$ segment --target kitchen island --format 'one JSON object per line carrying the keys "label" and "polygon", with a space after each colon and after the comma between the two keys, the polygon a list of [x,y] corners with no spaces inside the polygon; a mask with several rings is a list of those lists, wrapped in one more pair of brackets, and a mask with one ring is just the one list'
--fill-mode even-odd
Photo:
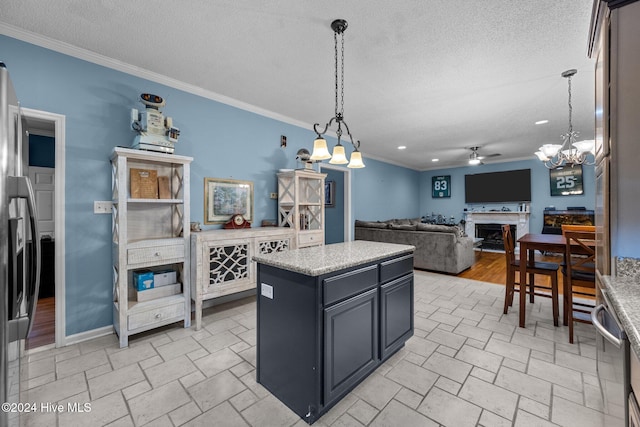
{"label": "kitchen island", "polygon": [[413,335],[413,246],[363,241],[355,241],[254,256],[257,266],[257,381],[310,425],[314,422],[396,351]]}

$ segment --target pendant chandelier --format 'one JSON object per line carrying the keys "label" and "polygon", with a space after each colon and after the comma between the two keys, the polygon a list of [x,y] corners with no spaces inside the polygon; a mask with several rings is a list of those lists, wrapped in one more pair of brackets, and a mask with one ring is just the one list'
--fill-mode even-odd
{"label": "pendant chandelier", "polygon": [[573,130],[572,122],[571,85],[571,78],[577,73],[577,69],[571,69],[561,73],[562,77],[567,78],[568,82],[568,93],[569,123],[568,132],[562,135],[563,144],[543,144],[535,154],[544,164],[547,168],[552,169],[560,168],[566,165],[579,165],[584,164],[589,165],[593,165],[595,161],[588,162],[588,154],[594,154],[595,146],[595,140],[590,140],[576,141],[580,133]]}
{"label": "pendant chandelier", "polygon": [[[315,123],[313,128],[317,136],[314,142],[313,152],[310,159],[316,161],[331,159],[328,163],[335,164],[348,164],[348,168],[365,168],[360,150],[359,152],[360,141],[354,141],[348,126],[344,119],[343,109],[344,99],[344,32],[347,28],[347,21],[342,19],[337,19],[332,22],[331,27],[334,32],[335,72],[335,114],[325,126],[323,130],[319,130],[319,123]],[[323,136],[334,123],[338,126],[336,132],[338,142],[333,149],[333,154],[330,154],[327,147],[327,143]],[[344,146],[341,144],[343,132],[343,126],[355,151],[351,153],[350,160],[347,160]],[[340,67],[338,67],[338,35],[341,35],[341,48]],[[338,84],[340,72],[340,104],[338,94],[339,88]]]}

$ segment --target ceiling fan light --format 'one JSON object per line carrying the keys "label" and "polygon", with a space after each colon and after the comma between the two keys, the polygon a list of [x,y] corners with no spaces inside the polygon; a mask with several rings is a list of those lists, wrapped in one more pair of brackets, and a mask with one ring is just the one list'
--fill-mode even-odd
{"label": "ceiling fan light", "polygon": [[481,162],[481,160],[477,158],[470,158],[469,163],[471,165],[479,165]]}
{"label": "ceiling fan light", "polygon": [[541,150],[547,158],[551,158],[555,156],[562,147],[562,145],[558,144],[544,144],[539,148],[540,152]]}
{"label": "ceiling fan light", "polygon": [[354,151],[351,155],[349,164],[346,166],[349,168],[364,168],[365,166],[363,162],[361,152],[359,151]]}
{"label": "ceiling fan light", "polygon": [[328,150],[326,141],[323,137],[319,137],[314,140],[314,146],[312,154],[310,159],[315,161],[318,160],[325,160],[331,158],[331,155]]}
{"label": "ceiling fan light", "polygon": [[593,140],[582,140],[584,141],[579,141],[572,144],[580,153],[594,153],[595,149],[595,141]]}
{"label": "ceiling fan light", "polygon": [[330,161],[328,162],[331,164],[346,164],[350,162],[347,159],[345,154],[345,150],[344,146],[340,145],[336,145],[333,149],[333,153]]}

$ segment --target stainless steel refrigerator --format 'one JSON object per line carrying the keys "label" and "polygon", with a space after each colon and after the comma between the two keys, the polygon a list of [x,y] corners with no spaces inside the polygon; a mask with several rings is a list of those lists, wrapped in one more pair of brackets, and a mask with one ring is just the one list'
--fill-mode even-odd
{"label": "stainless steel refrigerator", "polygon": [[25,341],[30,331],[34,319],[39,287],[40,265],[40,251],[34,195],[29,178],[23,175],[22,149],[25,133],[19,104],[5,64],[0,61],[0,299],[0,401],[3,405],[3,409],[0,413],[0,426],[20,426],[19,409],[21,381],[19,375],[25,375],[25,368],[20,366],[25,347]]}

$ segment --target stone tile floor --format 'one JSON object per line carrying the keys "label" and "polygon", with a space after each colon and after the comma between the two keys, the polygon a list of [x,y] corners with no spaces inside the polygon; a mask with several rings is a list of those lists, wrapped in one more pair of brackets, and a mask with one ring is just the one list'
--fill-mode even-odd
{"label": "stone tile floor", "polygon": [[[575,345],[568,344],[568,327],[552,327],[550,299],[538,298],[534,304],[528,304],[526,328],[517,328],[518,311],[516,306],[506,315],[502,314],[504,286],[420,271],[415,272],[415,334],[406,345],[313,425],[318,426],[498,426],[606,426],[595,368],[595,333],[590,325],[578,325]],[[301,426],[307,425],[255,381],[256,347],[256,298],[247,298],[206,310],[202,330],[184,329],[175,325],[132,338],[128,348],[119,349],[115,334],[62,348],[33,352],[29,355],[27,391],[21,402],[91,403],[91,411],[83,413],[34,413],[24,418],[28,426]]]}

